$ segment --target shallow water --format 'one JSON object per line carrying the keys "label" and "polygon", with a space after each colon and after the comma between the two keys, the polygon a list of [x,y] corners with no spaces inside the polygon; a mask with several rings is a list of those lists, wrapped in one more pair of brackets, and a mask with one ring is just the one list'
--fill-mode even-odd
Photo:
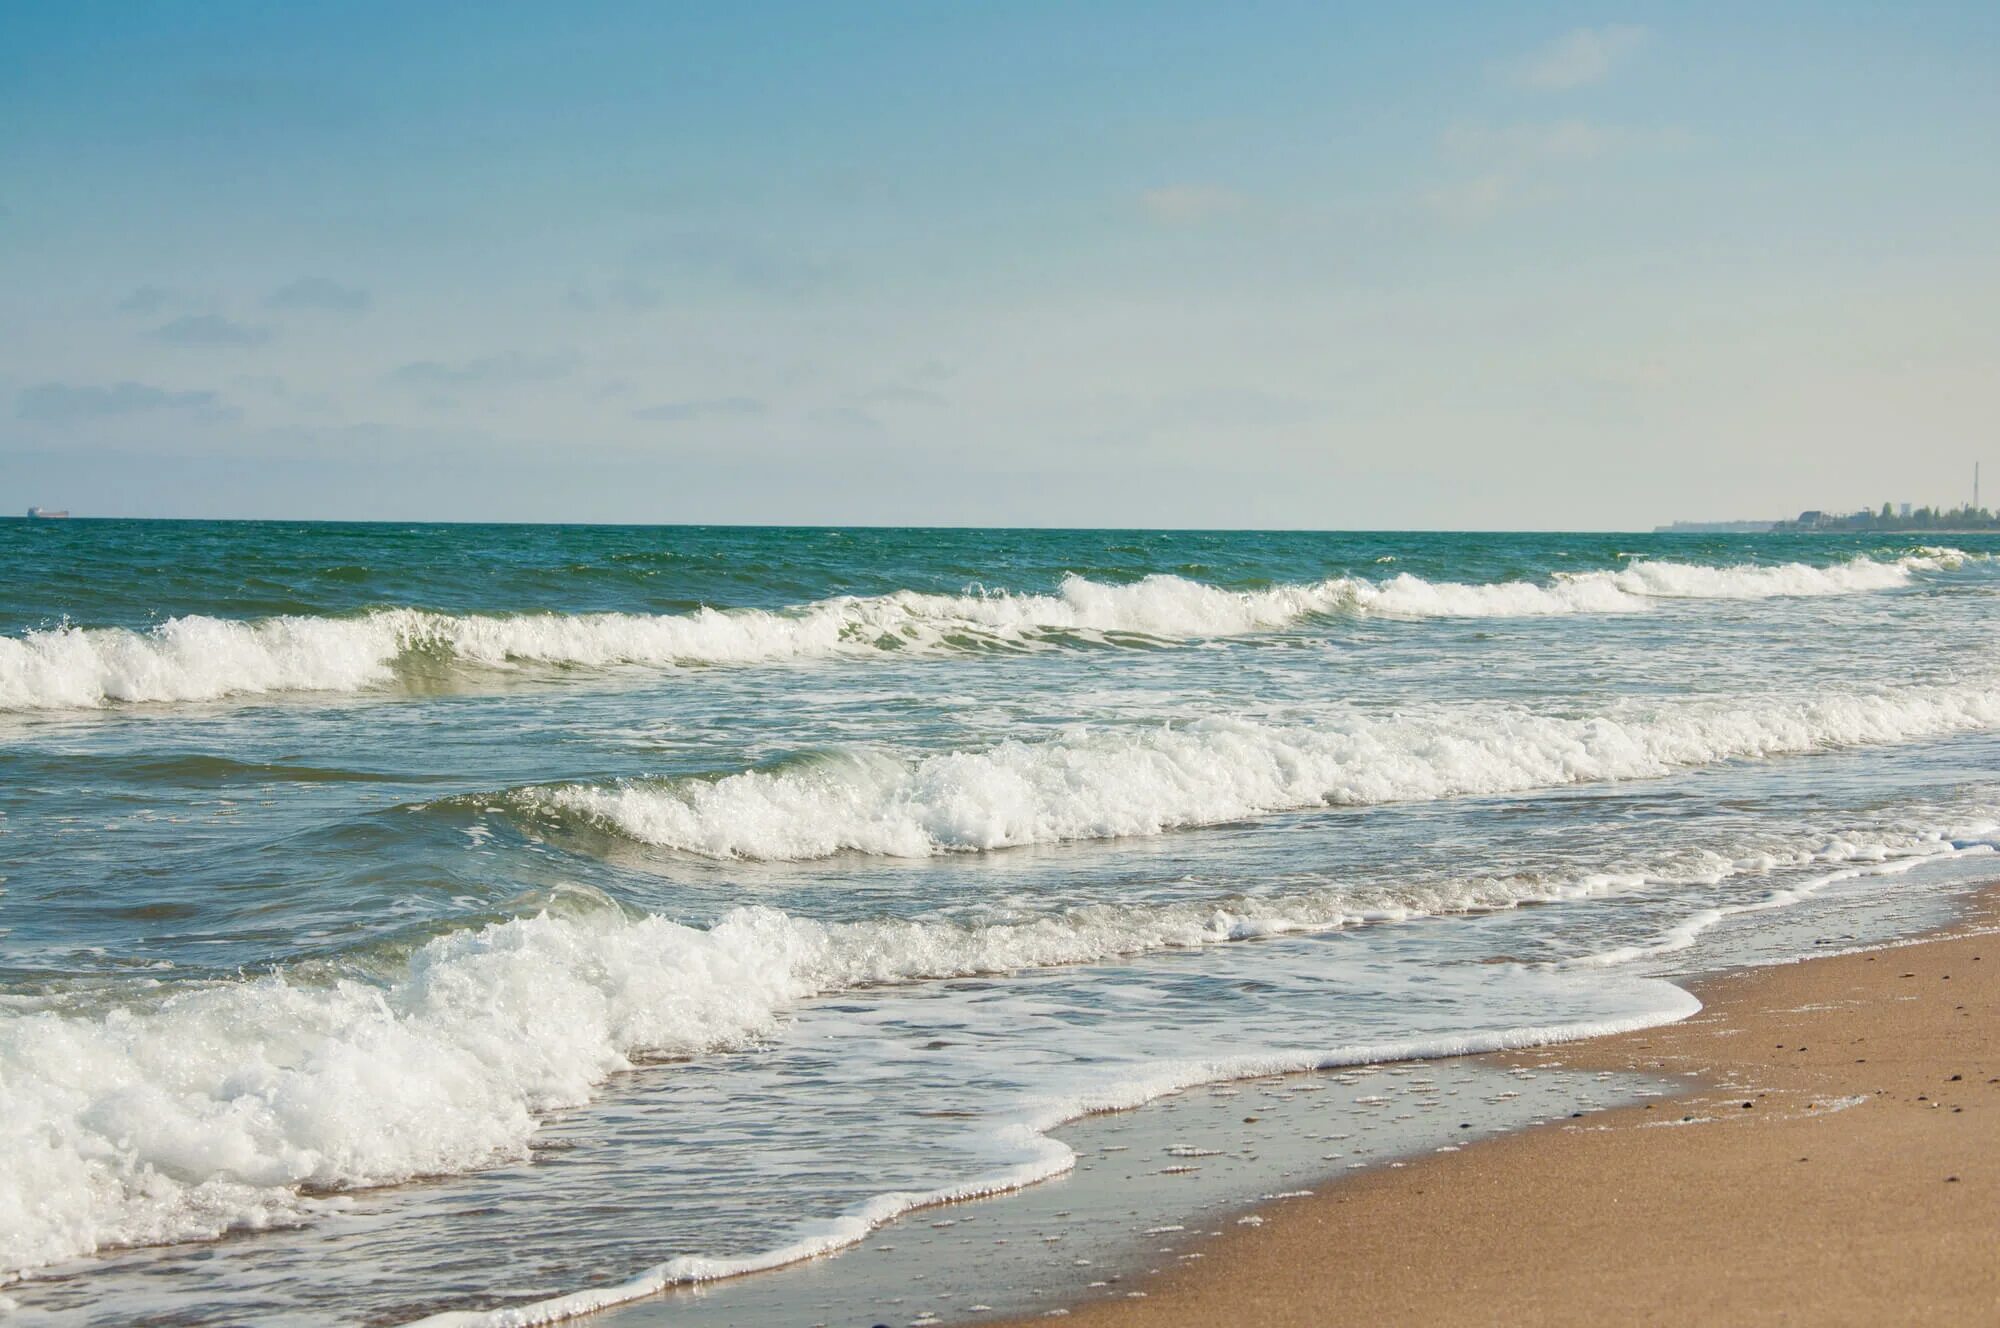
{"label": "shallow water", "polygon": [[1221,1076],[1385,1053],[1441,1052],[1678,1016],[1687,998],[1660,978],[1710,955],[1774,959],[1815,943],[1814,909],[1861,909],[1875,933],[1905,924],[1995,845],[2000,717],[1995,540],[1964,535],[1950,551],[1884,539],[306,526],[252,523],[0,524],[0,1258],[18,1314],[165,1322],[393,1322],[740,1266],[848,1241],[918,1197],[1016,1184],[1066,1167],[1071,1151],[1046,1129],[1070,1114]]}

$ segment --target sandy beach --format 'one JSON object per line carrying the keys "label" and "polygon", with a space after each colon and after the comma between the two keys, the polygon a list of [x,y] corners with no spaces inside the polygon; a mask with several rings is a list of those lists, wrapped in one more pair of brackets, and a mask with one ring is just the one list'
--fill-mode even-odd
{"label": "sandy beach", "polygon": [[1686,1083],[1686,1092],[1534,1129],[1324,1186],[1315,1196],[1272,1205],[1159,1276],[1068,1312],[1068,1322],[1096,1325],[1737,1321],[1767,1323],[1993,1322],[2000,1314],[2000,943],[2000,895],[1989,888],[1960,926],[1903,946],[1721,976],[1697,985],[1704,1012],[1677,1025],[1509,1058],[1524,1066],[1644,1073]]}

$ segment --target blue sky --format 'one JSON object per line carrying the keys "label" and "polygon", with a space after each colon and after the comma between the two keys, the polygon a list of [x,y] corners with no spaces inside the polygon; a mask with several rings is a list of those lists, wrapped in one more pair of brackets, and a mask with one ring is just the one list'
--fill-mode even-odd
{"label": "blue sky", "polygon": [[1358,527],[1604,527],[1964,496],[1973,459],[2000,456],[2000,9],[1957,5],[1373,7],[1307,4],[59,5],[0,0],[0,504],[132,515]]}

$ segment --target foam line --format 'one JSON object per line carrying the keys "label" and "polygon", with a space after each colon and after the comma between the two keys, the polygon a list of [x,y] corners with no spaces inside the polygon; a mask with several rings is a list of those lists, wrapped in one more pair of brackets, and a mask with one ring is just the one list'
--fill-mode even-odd
{"label": "foam line", "polygon": [[[152,1001],[92,1013],[15,998],[0,1015],[0,1280],[107,1248],[213,1238],[228,1231],[310,1221],[323,1201],[306,1195],[472,1170],[524,1157],[544,1112],[587,1104],[605,1079],[644,1058],[726,1052],[767,1040],[802,1003],[818,995],[939,978],[1013,972],[1393,920],[1573,899],[1814,864],[1920,862],[1968,845],[1925,831],[1730,860],[1708,857],[1665,877],[1595,873],[1558,881],[1499,879],[1172,903],[1101,904],[985,925],[886,919],[833,924],[761,907],[736,908],[707,928],[627,912],[597,892],[571,886],[535,915],[445,934],[414,950],[393,980],[317,982],[289,973],[155,990]],[[1094,1098],[1027,1126],[1020,1169],[928,1196],[896,1195],[820,1234],[839,1243],[915,1204],[1029,1182],[1062,1158],[1032,1140],[1051,1122],[1098,1107]],[[1474,1025],[1458,1040],[1315,1052],[1284,1064],[1295,1068],[1347,1058],[1457,1054],[1503,1037],[1545,1040],[1561,1030],[1484,1030]],[[1171,1071],[1132,1101],[1193,1079],[1262,1072],[1225,1060]],[[700,1261],[672,1272],[719,1276],[748,1266]],[[799,1245],[777,1262],[815,1252]]]}
{"label": "foam line", "polygon": [[1701,1010],[1700,1000],[1681,988],[1657,982],[1650,1007],[1627,1016],[1557,1025],[1483,1030],[1452,1036],[1343,1046],[1338,1049],[1172,1063],[1091,1094],[1071,1098],[1000,1126],[999,1135],[1023,1156],[1017,1164],[972,1180],[924,1192],[898,1191],[881,1194],[831,1220],[810,1225],[785,1244],[759,1254],[732,1258],[680,1256],[660,1262],[622,1283],[560,1295],[533,1304],[481,1311],[448,1311],[413,1321],[409,1328],[536,1328],[653,1295],[674,1286],[717,1281],[783,1267],[852,1247],[880,1227],[913,1210],[1015,1191],[1068,1172],[1076,1164],[1075,1152],[1050,1133],[1064,1124],[1090,1114],[1135,1108],[1164,1095],[1205,1084],[1351,1066],[1482,1054],[1608,1036],[1677,1022]]}
{"label": "foam line", "polygon": [[1609,967],[1660,958],[1692,948],[1704,933],[1734,917],[1788,907],[1804,901],[1834,885],[1855,879],[1902,874],[1928,861],[1988,855],[1997,851],[1994,842],[1976,842],[1957,845],[1923,857],[1884,857],[1871,865],[1847,867],[1774,892],[1754,902],[1701,909],[1679,922],[1650,943],[1622,946],[1571,961],[1577,967]]}
{"label": "foam line", "polygon": [[379,609],[354,617],[284,616],[247,622],[197,615],[170,619],[148,630],[64,626],[0,638],[0,711],[88,708],[137,703],[171,704],[286,693],[351,693],[390,687],[421,658],[458,671],[532,666],[601,669],[619,666],[740,665],[820,658],[1056,649],[1081,643],[1172,642],[1272,633],[1313,617],[1347,613],[1403,618],[1521,617],[1641,611],[1662,601],[1840,595],[1899,588],[1917,573],[1955,569],[1969,556],[1952,549],[1926,549],[1887,560],[1862,557],[1831,566],[1750,564],[1721,567],[1640,559],[1616,570],[1558,574],[1546,582],[1436,583],[1404,573],[1379,581],[1348,577],[1255,590],[1231,590],[1165,574],[1113,585],[1070,575],[1055,594],[1009,593],[945,595],[907,591],[872,597],[842,596],[779,610],[702,610],[666,615],[620,613],[452,615],[405,608]]}
{"label": "foam line", "polygon": [[1156,728],[1079,729],[1052,740],[920,755],[858,749],[730,776],[533,787],[506,794],[503,803],[525,818],[555,818],[616,833],[633,840],[720,859],[805,860],[846,852],[909,857],[1078,840],[1153,835],[1180,828],[1226,823],[1278,811],[1508,793],[1557,786],[1654,778],[1688,767],[1855,745],[1884,744],[2000,727],[2000,687],[1952,685],[1755,700],[1635,703],[1583,718],[1488,706],[1439,707],[1394,713],[1349,708],[1307,725],[1275,725],[1221,717]]}

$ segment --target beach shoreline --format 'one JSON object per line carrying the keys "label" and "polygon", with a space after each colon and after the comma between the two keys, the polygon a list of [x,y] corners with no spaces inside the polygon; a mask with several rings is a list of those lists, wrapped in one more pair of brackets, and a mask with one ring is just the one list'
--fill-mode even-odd
{"label": "beach shoreline", "polygon": [[1296,1324],[1412,1322],[1875,1322],[1951,1316],[1977,1322],[2000,1314],[2000,943],[2000,885],[1973,894],[1960,922],[1895,945],[1716,974],[1690,984],[1705,1008],[1686,1021],[1632,1033],[1475,1059],[1508,1066],[1641,1075],[1686,1084],[1686,1092],[1498,1136],[1462,1149],[1324,1181],[1311,1196],[1256,1207],[1173,1268],[1053,1312],[1072,1322],[1134,1328],[1191,1323]]}

